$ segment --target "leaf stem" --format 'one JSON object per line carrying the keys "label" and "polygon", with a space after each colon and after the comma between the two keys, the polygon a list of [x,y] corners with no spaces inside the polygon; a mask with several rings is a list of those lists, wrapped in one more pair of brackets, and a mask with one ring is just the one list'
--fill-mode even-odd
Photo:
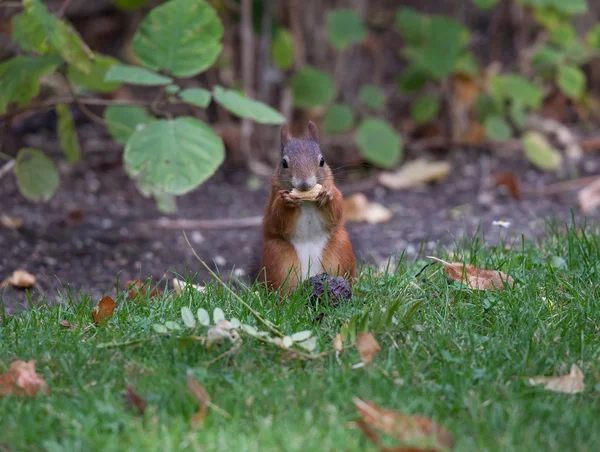
{"label": "leaf stem", "polygon": [[207,270],[223,287],[226,290],[238,301],[245,307],[262,323],[272,332],[281,337],[286,336],[276,328],[274,326],[271,322],[265,319],[255,310],[238,295],[230,289],[214,271],[207,265],[203,259],[201,259],[194,249],[189,240],[185,232],[186,231],[182,231],[185,240],[192,251],[194,255]]}

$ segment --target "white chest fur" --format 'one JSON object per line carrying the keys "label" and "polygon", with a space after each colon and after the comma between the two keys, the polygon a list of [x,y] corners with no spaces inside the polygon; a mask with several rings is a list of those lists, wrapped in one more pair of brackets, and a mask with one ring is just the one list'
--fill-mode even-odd
{"label": "white chest fur", "polygon": [[322,260],[323,250],[329,238],[324,226],[322,219],[315,202],[304,202],[300,208],[301,212],[296,225],[295,233],[290,240],[297,253],[301,268],[301,279],[309,278],[320,273],[322,268]]}

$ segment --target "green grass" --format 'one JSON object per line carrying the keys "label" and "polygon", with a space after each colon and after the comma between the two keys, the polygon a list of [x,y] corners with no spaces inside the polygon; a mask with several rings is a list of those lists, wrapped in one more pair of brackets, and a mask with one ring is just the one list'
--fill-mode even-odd
{"label": "green grass", "polygon": [[[200,343],[176,339],[176,335],[118,348],[96,348],[100,344],[153,336],[152,324],[173,320],[181,322],[180,307],[213,309],[220,306],[227,315],[258,326],[253,316],[222,288],[213,284],[206,294],[165,295],[162,300],[131,303],[120,293],[116,313],[106,326],[90,326],[90,307],[98,301],[67,292],[61,305],[26,310],[0,322],[0,373],[7,369],[12,358],[37,359],[37,369],[50,386],[51,395],[32,398],[0,397],[0,450],[222,450],[241,451],[376,450],[349,423],[357,417],[351,398],[360,397],[385,407],[432,418],[453,432],[457,450],[595,450],[600,442],[600,286],[600,238],[599,231],[551,228],[545,240],[538,243],[510,239],[497,248],[477,237],[458,243],[453,253],[478,266],[505,271],[516,279],[515,288],[504,291],[473,291],[445,278],[438,263],[414,278],[426,262],[422,256],[415,262],[402,261],[383,276],[364,275],[358,282],[352,302],[340,307],[311,306],[300,293],[281,303],[273,295],[236,290],[245,301],[287,334],[310,328],[319,338],[318,351],[331,349],[331,339],[349,317],[360,314],[364,307],[401,301],[395,323],[376,335],[382,349],[369,368],[351,369],[360,360],[354,348],[343,353],[340,364],[332,354],[315,361],[292,359],[283,351],[246,336],[240,350],[206,367],[206,363],[223,350],[206,350]],[[554,393],[531,385],[519,376],[564,374],[576,362],[585,374],[586,391],[573,395]],[[204,428],[194,431],[188,421],[197,408],[184,382],[188,368],[209,393],[213,402],[231,415],[230,419],[210,409]],[[128,410],[121,395],[129,384],[148,402],[145,416],[139,416]],[[62,329],[57,323],[64,318],[80,328]],[[421,302],[418,310],[408,317],[408,307]]]}

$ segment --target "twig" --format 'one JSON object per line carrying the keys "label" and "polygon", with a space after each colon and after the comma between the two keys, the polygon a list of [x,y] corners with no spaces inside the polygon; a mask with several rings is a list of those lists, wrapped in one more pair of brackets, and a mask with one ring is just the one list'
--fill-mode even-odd
{"label": "twig", "polygon": [[[254,36],[252,28],[252,0],[241,0],[241,17],[240,28],[242,67],[242,81],[244,94],[249,97],[253,98],[254,76]],[[251,146],[251,140],[254,129],[254,124],[250,119],[244,118],[241,125],[240,144],[241,150],[246,159],[246,163],[250,160]]]}
{"label": "twig", "polygon": [[304,44],[304,39],[302,31],[302,26],[299,19],[302,17],[302,2],[299,0],[290,0],[289,3],[288,14],[292,35],[294,42],[294,50],[295,58],[294,65],[297,70],[305,65],[306,59]]}
{"label": "twig", "polygon": [[63,4],[62,4],[60,9],[56,15],[57,18],[60,19],[65,15],[72,1],[73,0],[64,0]]}
{"label": "twig", "polygon": [[556,183],[548,185],[540,189],[531,189],[522,191],[526,194],[541,195],[549,195],[554,194],[561,193],[581,187],[586,185],[596,180],[600,179],[600,175],[596,175]]}
{"label": "twig", "polygon": [[207,368],[208,367],[229,355],[234,353],[235,352],[240,349],[241,344],[241,340],[239,338],[238,340],[234,345],[224,352],[220,354],[214,358],[205,362],[204,364]]}
{"label": "twig", "polygon": [[107,123],[102,117],[97,115],[80,102],[79,96],[77,94],[71,82],[67,76],[63,74],[65,82],[74,102],[87,117],[91,120],[106,127]]}
{"label": "twig", "polygon": [[95,348],[111,348],[132,345],[137,344],[149,341],[153,339],[165,335],[159,334],[154,335],[143,338],[140,338],[122,342],[113,342],[98,344]]}
{"label": "twig", "polygon": [[14,159],[9,161],[0,168],[0,179],[12,170],[16,162]]}
{"label": "twig", "polygon": [[256,227],[260,226],[262,222],[262,216],[255,216],[251,217],[237,219],[232,218],[209,220],[185,219],[177,219],[173,220],[169,219],[161,219],[144,223],[142,225],[149,225],[156,228],[165,229],[232,229]]}
{"label": "twig", "polygon": [[217,274],[208,266],[204,260],[200,258],[191,244],[184,230],[182,232],[186,242],[192,251],[194,255],[211,275],[221,284],[223,288],[227,291],[239,302],[245,307],[262,323],[271,331],[278,336],[282,337],[285,335],[277,329],[271,322],[265,319],[255,310],[247,303],[227,286]]}

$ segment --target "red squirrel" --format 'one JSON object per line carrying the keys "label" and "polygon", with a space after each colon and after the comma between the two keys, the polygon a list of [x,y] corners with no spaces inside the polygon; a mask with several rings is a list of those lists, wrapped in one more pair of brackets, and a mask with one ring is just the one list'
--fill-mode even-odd
{"label": "red squirrel", "polygon": [[[317,126],[310,120],[308,126],[309,136],[304,138],[292,138],[287,124],[281,128],[281,160],[271,179],[271,193],[264,211],[263,226],[263,245],[259,280],[266,283],[272,289],[293,290],[302,281],[323,272],[336,276],[340,275],[352,279],[355,275],[355,259],[353,249],[344,225],[343,204],[342,195],[335,185],[332,171],[325,161],[320,149]],[[318,184],[323,186],[314,201],[307,201],[294,194],[293,191],[308,192]]]}

